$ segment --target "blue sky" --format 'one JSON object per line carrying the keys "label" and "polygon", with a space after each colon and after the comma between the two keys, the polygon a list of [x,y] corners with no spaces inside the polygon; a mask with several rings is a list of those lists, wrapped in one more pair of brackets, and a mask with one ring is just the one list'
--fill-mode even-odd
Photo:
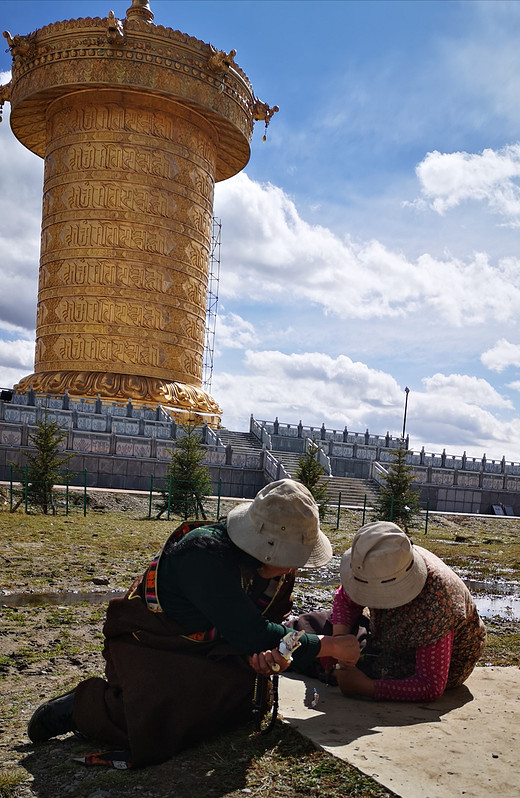
{"label": "blue sky", "polygon": [[[175,28],[226,50],[237,49],[236,63],[246,72],[258,97],[279,107],[263,144],[263,124],[255,127],[250,162],[241,174],[216,186],[215,213],[222,221],[221,271],[212,394],[224,409],[223,424],[233,429],[247,429],[250,412],[258,418],[363,431],[401,433],[405,386],[410,387],[407,422],[412,447],[438,451],[520,461],[520,102],[520,2],[513,0],[354,1],[330,0],[150,0],[156,23]],[[7,387],[32,371],[41,208],[42,164],[11,135],[7,103],[0,131],[0,269],[0,384]],[[131,0],[0,0],[0,30],[24,34],[53,21],[82,16],[124,16]],[[0,47],[2,82],[8,81],[11,56]]]}

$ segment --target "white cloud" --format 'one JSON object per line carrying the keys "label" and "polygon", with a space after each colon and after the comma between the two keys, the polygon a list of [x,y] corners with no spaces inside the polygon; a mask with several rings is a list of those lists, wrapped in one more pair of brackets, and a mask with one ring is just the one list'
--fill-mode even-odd
{"label": "white cloud", "polygon": [[0,361],[4,367],[8,367],[26,369],[32,370],[34,358],[34,341],[22,339],[16,340],[0,340]]}
{"label": "white cloud", "polygon": [[430,152],[416,168],[416,172],[423,194],[430,202],[433,209],[441,214],[468,200],[486,202],[490,209],[504,218],[506,223],[514,227],[520,226],[520,186],[517,181],[520,177],[520,144],[514,144],[497,151],[486,149],[481,153],[475,154],[465,152],[443,153],[436,151]]}
{"label": "white cloud", "polygon": [[257,343],[258,338],[253,325],[236,314],[231,312],[217,315],[216,337],[217,345],[219,350],[223,348],[244,349]]}
{"label": "white cloud", "polygon": [[449,454],[461,454],[465,450],[472,456],[481,456],[484,452],[498,459],[504,454],[510,459],[518,460],[519,452],[517,442],[518,436],[512,437],[512,430],[520,427],[520,419],[503,420],[485,408],[456,395],[440,395],[417,392],[413,394],[408,430],[415,445],[423,444],[427,451],[439,451],[439,447],[446,448]]}
{"label": "white cloud", "polygon": [[33,372],[32,366],[30,369],[16,368],[11,368],[0,365],[0,387],[3,389],[10,389],[22,379],[22,378]]}
{"label": "white cloud", "polygon": [[[304,424],[341,430],[344,426],[353,431],[362,432],[367,428],[374,434],[384,435],[386,431],[395,436],[401,435],[405,393],[392,376],[344,356],[333,358],[323,353],[313,352],[298,355],[272,351],[251,352],[247,351],[241,373],[217,372],[214,376],[212,393],[224,408],[223,425],[233,429],[246,429],[252,411],[256,419],[272,421],[277,417],[281,423],[296,423],[301,419]],[[410,445],[417,451],[424,445],[426,451],[439,453],[445,447],[449,454],[461,455],[464,450],[470,456],[480,458],[484,452],[498,460],[503,455],[512,460],[518,460],[519,418],[503,419],[495,413],[511,410],[512,405],[484,380],[461,374],[445,375],[438,373],[422,380],[426,390],[411,390],[409,396],[406,432],[410,437]]]}
{"label": "white cloud", "polygon": [[310,224],[301,218],[292,200],[278,187],[256,183],[242,174],[218,186],[216,213],[222,218],[226,237],[233,244],[223,250],[224,263],[221,274],[220,290],[222,295],[236,300],[247,297],[251,301],[270,303],[282,302],[292,310],[302,302],[321,307],[324,313],[351,319],[400,319],[419,312],[424,320],[433,311],[444,322],[456,325],[488,323],[491,319],[504,321],[520,315],[520,260],[515,257],[503,258],[494,266],[485,253],[478,253],[464,261],[448,257],[441,259],[424,254],[412,262],[402,253],[390,250],[376,240],[358,243],[347,237],[342,239],[323,226]]}
{"label": "white cloud", "polygon": [[430,377],[422,378],[428,396],[437,400],[441,397],[450,400],[455,399],[459,402],[463,402],[469,405],[476,405],[480,407],[492,407],[512,409],[514,405],[508,400],[503,398],[490,383],[483,379],[472,376],[457,374],[444,375],[439,372]]}
{"label": "white cloud", "polygon": [[240,374],[220,372],[214,375],[212,393],[224,408],[224,423],[229,426],[239,423],[238,429],[243,429],[252,410],[258,418],[269,420],[278,415],[280,421],[287,422],[308,418],[315,419],[315,424],[325,422],[327,426],[342,429],[345,425],[356,430],[370,426],[373,432],[379,431],[393,419],[398,423],[402,405],[402,391],[392,376],[342,355],[336,358],[322,353],[286,354],[279,351],[249,351],[245,353],[243,368]]}
{"label": "white cloud", "polygon": [[15,138],[9,126],[9,113],[4,109],[4,120],[0,126],[0,170],[2,190],[0,194],[0,251],[2,255],[1,267],[0,320],[21,329],[30,330],[35,327],[36,301],[39,261],[41,216],[42,176],[42,160],[25,149]]}
{"label": "white cloud", "polygon": [[495,345],[481,355],[481,362],[489,369],[500,373],[505,369],[511,366],[520,367],[520,345],[511,343],[505,339],[499,339]]}
{"label": "white cloud", "polygon": [[[18,382],[23,377],[33,372],[35,347],[34,340],[28,340],[20,338],[13,340],[2,340],[0,337],[0,387],[5,388],[10,388]],[[8,331],[3,323],[0,332],[0,336],[5,329],[5,335]]]}

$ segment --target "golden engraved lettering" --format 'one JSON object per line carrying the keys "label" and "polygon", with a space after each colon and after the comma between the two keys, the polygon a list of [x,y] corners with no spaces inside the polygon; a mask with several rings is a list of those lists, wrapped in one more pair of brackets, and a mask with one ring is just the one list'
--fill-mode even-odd
{"label": "golden engraved lettering", "polygon": [[125,129],[137,133],[149,134],[153,117],[151,112],[140,109],[127,109],[125,115],[124,123]]}
{"label": "golden engraved lettering", "polygon": [[211,163],[213,163],[215,156],[215,147],[208,141],[206,137],[201,135],[198,137],[193,136],[192,143],[194,146],[195,144],[194,148],[198,155]]}
{"label": "golden engraved lettering", "polygon": [[[125,125],[125,110],[121,105],[111,104],[107,106],[108,114],[108,121],[107,125],[108,129],[112,129],[122,130]],[[100,124],[100,129],[104,129],[104,125]]]}
{"label": "golden engraved lettering", "polygon": [[188,212],[188,216],[190,219],[194,228],[204,236],[209,237],[210,215],[204,212],[196,206],[192,206]]}
{"label": "golden engraved lettering", "polygon": [[[54,266],[53,274],[56,268],[56,282],[68,285],[83,285],[120,286],[152,292],[169,292],[171,285],[171,281],[165,272],[149,265],[138,265],[102,260],[93,260],[80,259],[76,260],[66,260]],[[45,275],[45,285],[50,281],[49,267],[45,266],[41,273]]]}
{"label": "golden engraved lettering", "polygon": [[168,290],[170,281],[168,279],[168,288],[163,285],[163,277],[151,267],[147,266],[144,272],[144,282],[143,289],[150,291],[163,291]]}
{"label": "golden engraved lettering", "polygon": [[[96,130],[106,128],[106,109],[102,107],[101,109],[96,107],[88,106],[82,108],[79,115],[80,119],[78,120],[82,130],[87,131]],[[102,118],[98,121],[99,116]]]}
{"label": "golden engraved lettering", "polygon": [[39,363],[45,360],[45,347],[44,342],[42,338],[38,337],[36,340],[35,353],[35,363]]}
{"label": "golden engraved lettering", "polygon": [[36,323],[38,328],[42,326],[45,322],[47,314],[47,309],[43,303],[38,303],[37,310],[37,314]]}
{"label": "golden engraved lettering", "polygon": [[[165,327],[166,321],[160,308],[154,305],[94,298],[78,298],[73,300],[69,299],[61,300],[58,304],[55,311],[57,319],[61,322],[66,323],[97,324],[117,324],[159,330]],[[40,319],[39,323],[43,323],[44,315],[43,307],[39,307]]]}
{"label": "golden engraved lettering", "polygon": [[128,196],[127,207],[131,210],[137,210],[143,213],[149,213],[148,201],[148,197],[146,192],[141,189],[135,189],[128,192]]}
{"label": "golden engraved lettering", "polygon": [[72,195],[67,203],[70,208],[88,208],[92,201],[93,190],[91,184],[87,183],[82,186],[76,185],[71,189]]}
{"label": "golden engraved lettering", "polygon": [[167,255],[167,239],[166,235],[156,232],[140,230],[127,225],[114,226],[105,222],[93,222],[67,223],[62,230],[62,237],[65,244],[72,248],[102,247],[107,248],[125,248],[148,252],[154,254]]}
{"label": "golden engraved lettering", "polygon": [[186,249],[186,253],[189,263],[200,270],[206,272],[208,268],[208,253],[201,245],[194,241],[190,241]]}
{"label": "golden engraved lettering", "polygon": [[50,281],[50,273],[48,268],[45,264],[40,267],[39,280],[39,290],[44,289]]}
{"label": "golden engraved lettering", "polygon": [[193,169],[191,173],[192,184],[197,192],[208,200],[212,200],[214,189],[214,182],[209,174],[200,170]]}
{"label": "golden engraved lettering", "polygon": [[155,345],[142,345],[140,353],[140,362],[144,365],[151,367],[158,366],[160,361],[160,350],[159,346]]}
{"label": "golden engraved lettering", "polygon": [[143,230],[128,228],[122,228],[124,229],[120,232],[125,234],[125,240],[128,246],[130,246],[130,241],[132,246],[141,251],[145,249],[145,233]]}
{"label": "golden engraved lettering", "polygon": [[161,138],[171,140],[174,136],[174,130],[171,117],[161,114],[154,114],[152,129],[155,135]]}
{"label": "golden engraved lettering", "polygon": [[184,332],[187,337],[192,340],[200,340],[204,333],[204,324],[202,320],[188,317],[185,322],[184,328]]}
{"label": "golden engraved lettering", "polygon": [[[148,329],[159,329],[163,326],[162,321],[162,315],[160,310],[152,306],[142,306],[139,308],[140,312],[138,318],[135,322],[138,325]],[[133,313],[136,317],[137,314]]]}
{"label": "golden engraved lettering", "polygon": [[128,362],[137,362],[137,348],[135,344],[118,340],[109,341],[103,342],[106,348],[105,357],[102,359],[113,360],[123,363]]}
{"label": "golden engraved lettering", "polygon": [[140,151],[135,153],[136,171],[140,171],[146,174],[150,173],[151,153],[148,151]]}
{"label": "golden engraved lettering", "polygon": [[183,359],[183,364],[185,372],[196,378],[200,377],[200,371],[199,360],[192,355],[186,354]]}
{"label": "golden engraved lettering", "polygon": [[188,278],[190,279],[185,280],[183,285],[185,294],[188,300],[194,304],[199,305],[203,302],[204,296],[201,284],[197,281],[192,278]]}
{"label": "golden engraved lettering", "polygon": [[171,215],[168,205],[169,196],[168,196],[161,192],[155,191],[151,191],[148,199],[147,214],[163,217],[170,217]]}
{"label": "golden engraved lettering", "polygon": [[117,144],[97,142],[89,142],[83,145],[71,145],[68,149],[55,150],[53,168],[48,171],[53,174],[67,171],[84,172],[98,169],[103,170],[122,169],[126,171],[155,176],[172,180],[179,171],[174,154],[145,148],[138,149],[127,145],[123,146]]}

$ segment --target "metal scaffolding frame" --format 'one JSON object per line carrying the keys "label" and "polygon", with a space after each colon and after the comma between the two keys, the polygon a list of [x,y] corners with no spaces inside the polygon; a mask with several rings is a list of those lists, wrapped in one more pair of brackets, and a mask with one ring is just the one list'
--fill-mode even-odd
{"label": "metal scaffolding frame", "polygon": [[203,370],[201,387],[209,393],[211,389],[213,370],[214,350],[218,300],[218,293],[220,274],[221,223],[219,218],[213,217],[212,233],[210,243],[207,299],[206,308],[206,318],[203,359]]}

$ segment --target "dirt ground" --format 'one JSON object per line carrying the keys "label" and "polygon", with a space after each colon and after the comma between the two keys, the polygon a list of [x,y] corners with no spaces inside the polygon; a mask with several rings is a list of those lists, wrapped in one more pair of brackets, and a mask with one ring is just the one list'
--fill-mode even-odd
{"label": "dirt ground", "polygon": [[[276,770],[275,759],[290,762],[300,744],[309,764],[317,753],[281,722],[270,736],[249,738],[249,747],[245,750],[243,731],[224,737],[220,744],[203,745],[167,763],[135,773],[82,767],[70,757],[89,750],[84,741],[71,736],[34,747],[25,735],[26,724],[35,708],[49,697],[62,693],[90,675],[103,675],[101,626],[106,605],[93,603],[10,607],[4,602],[1,611],[0,640],[0,798],[83,798],[118,798],[123,795],[144,798],[262,795],[272,791],[268,772],[277,773],[277,793],[283,796],[318,795],[382,796],[391,794],[366,781],[351,788],[326,792],[327,768],[333,769],[332,756],[326,769],[322,760],[314,768],[320,773],[315,792],[309,786],[310,771],[300,785],[290,767]],[[103,494],[90,499],[87,522],[76,509],[76,516],[48,518],[0,513],[0,571],[2,592],[34,594],[50,588],[57,593],[64,590],[125,590],[148,556],[165,537],[166,523],[144,520],[148,509],[146,498]],[[108,516],[113,527],[113,512],[119,513],[124,554],[117,557],[106,529]],[[496,636],[507,634],[520,641],[520,622],[496,618],[488,626]],[[79,523],[87,523],[87,538],[75,539],[73,533]],[[126,535],[139,542],[130,556]],[[318,605],[327,590],[317,586],[315,596]],[[305,588],[305,600],[313,603],[313,595]],[[284,775],[292,783],[283,784]]]}

